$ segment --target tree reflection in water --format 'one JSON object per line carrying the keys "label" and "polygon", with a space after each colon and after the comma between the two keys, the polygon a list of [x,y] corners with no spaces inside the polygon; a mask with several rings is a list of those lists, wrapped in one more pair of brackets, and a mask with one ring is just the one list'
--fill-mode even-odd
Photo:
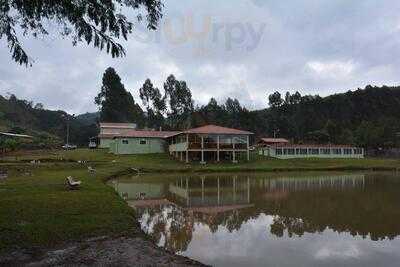
{"label": "tree reflection in water", "polygon": [[[159,180],[147,177],[140,180],[118,181],[119,194],[128,194],[136,207],[142,229],[153,237],[158,244],[173,252],[182,253],[187,250],[196,228],[205,227],[212,233],[216,233],[221,226],[230,233],[239,231],[244,224],[266,215],[272,216],[272,223],[265,225],[266,233],[278,237],[300,237],[307,233],[322,233],[328,228],[339,233],[344,232],[373,240],[392,239],[399,235],[400,229],[398,222],[400,218],[400,179],[390,174],[339,174],[322,176],[294,177],[259,175],[253,177],[240,175],[234,176],[222,175],[218,176],[182,177]],[[153,191],[145,195],[152,197],[139,203],[135,201],[135,195],[129,187],[134,187],[136,191],[144,184]],[[153,199],[161,199],[164,201],[155,205]]]}

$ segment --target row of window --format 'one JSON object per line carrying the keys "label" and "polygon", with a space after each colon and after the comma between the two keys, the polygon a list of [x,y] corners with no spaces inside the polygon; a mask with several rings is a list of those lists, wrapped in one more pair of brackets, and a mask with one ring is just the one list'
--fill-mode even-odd
{"label": "row of window", "polygon": [[[145,139],[141,139],[139,142],[140,145],[146,145],[147,144],[147,140]],[[122,142],[122,144],[128,145],[129,144],[129,140],[127,139],[123,139]]]}
{"label": "row of window", "polygon": [[[223,144],[242,143],[247,143],[247,137],[245,136],[237,135],[239,136],[223,135],[219,135],[219,143]],[[203,137],[204,144],[205,143],[215,143],[215,145],[218,141],[218,135],[208,135]],[[198,135],[193,134],[189,135],[189,142],[192,143],[201,143],[201,135]],[[182,135],[180,136],[175,137],[174,142],[175,143],[183,143],[187,141],[186,136]]]}
{"label": "row of window", "polygon": [[359,155],[363,154],[363,150],[360,148],[346,148],[342,149],[338,148],[320,148],[322,149],[316,148],[287,148],[281,149],[283,148],[277,148],[276,151],[276,155],[332,155],[330,154],[337,155],[350,155],[354,154],[355,155]]}

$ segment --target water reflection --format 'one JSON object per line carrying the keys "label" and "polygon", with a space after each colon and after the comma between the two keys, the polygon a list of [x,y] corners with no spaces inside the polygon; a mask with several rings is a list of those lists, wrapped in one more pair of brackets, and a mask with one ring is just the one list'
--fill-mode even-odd
{"label": "water reflection", "polygon": [[391,174],[354,174],[285,176],[267,174],[261,175],[215,175],[167,177],[150,177],[124,178],[111,182],[115,189],[125,200],[137,210],[139,221],[144,231],[151,235],[158,244],[172,251],[215,265],[225,266],[240,265],[295,265],[299,266],[344,264],[358,266],[373,263],[397,266],[400,244],[397,238],[400,232],[400,193],[398,176]]}

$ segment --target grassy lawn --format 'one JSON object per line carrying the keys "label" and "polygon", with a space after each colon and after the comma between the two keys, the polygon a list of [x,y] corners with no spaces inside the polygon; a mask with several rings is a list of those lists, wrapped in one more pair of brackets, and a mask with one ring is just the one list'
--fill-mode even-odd
{"label": "grassy lawn", "polygon": [[[135,220],[135,214],[111,188],[105,185],[104,181],[111,176],[132,167],[140,169],[144,172],[223,172],[236,171],[240,172],[261,171],[283,171],[306,170],[312,171],[333,170],[387,170],[400,168],[400,160],[380,159],[349,160],[341,159],[312,159],[282,160],[270,159],[253,155],[253,161],[236,164],[227,163],[202,165],[194,163],[187,164],[172,160],[166,155],[143,155],[117,156],[110,154],[103,150],[94,150],[81,149],[73,151],[63,151],[24,153],[20,153],[0,159],[0,170],[8,169],[9,177],[0,183],[0,250],[6,250],[17,247],[50,246],[63,241],[73,240],[102,235],[108,235],[133,234],[138,229]],[[65,178],[71,175],[82,181],[83,185],[80,190],[72,191],[65,190],[64,182]],[[87,165],[97,168],[96,174],[88,174]],[[41,164],[33,165],[28,162],[33,159],[40,160]],[[78,161],[87,161],[86,164],[75,163]]]}
{"label": "grassy lawn", "polygon": [[166,154],[132,155],[114,155],[106,152],[108,150],[97,150],[79,149],[72,151],[58,151],[47,153],[35,152],[38,154],[18,154],[4,158],[0,163],[0,165],[9,162],[14,162],[29,161],[35,159],[40,159],[43,163],[47,162],[58,161],[75,161],[83,160],[89,162],[89,165],[105,170],[113,171],[129,168],[136,168],[141,169],[145,172],[183,172],[232,171],[280,171],[303,170],[390,170],[400,168],[400,159],[379,159],[375,158],[361,159],[300,159],[282,160],[269,158],[253,154],[251,162],[241,162],[237,164],[233,164],[229,162],[214,164],[201,165],[197,163],[186,164],[172,159]]}
{"label": "grassy lawn", "polygon": [[[0,249],[6,249],[16,247],[29,247],[41,245],[50,246],[63,241],[107,234],[119,234],[131,231],[135,226],[134,212],[117,196],[113,189],[106,186],[101,180],[108,174],[96,175],[89,174],[85,168],[76,164],[66,164],[62,166],[46,166],[33,169],[28,177],[25,173],[27,168],[17,169],[22,167],[12,168],[6,181],[0,182],[0,213],[2,218],[0,222]],[[69,175],[79,178],[83,183],[81,190],[71,191],[66,190],[64,183],[65,177]]]}

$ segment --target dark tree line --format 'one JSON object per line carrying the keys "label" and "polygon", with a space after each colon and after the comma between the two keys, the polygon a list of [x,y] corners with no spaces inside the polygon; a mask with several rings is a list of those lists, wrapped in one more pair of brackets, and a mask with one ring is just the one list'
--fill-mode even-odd
{"label": "dark tree line", "polygon": [[130,93],[125,88],[120,78],[114,69],[108,67],[103,76],[103,84],[99,93],[95,100],[99,106],[100,114],[85,114],[74,117],[63,111],[46,110],[42,104],[20,99],[12,95],[7,99],[0,96],[0,130],[31,134],[38,137],[36,142],[39,147],[65,142],[67,121],[70,123],[70,142],[80,145],[86,145],[89,138],[98,135],[98,122],[135,122],[141,128],[172,130],[177,130],[211,124],[248,130],[254,132],[256,137],[283,137],[297,143],[315,143],[352,144],[374,149],[400,147],[400,87],[379,87],[367,86],[366,88],[326,97],[286,93],[283,97],[278,91],[266,97],[269,108],[259,110],[249,111],[236,99],[229,98],[220,103],[212,97],[206,105],[195,105],[190,88],[186,82],[178,79],[173,75],[168,76],[161,89],[154,86],[150,79],[146,80],[141,87],[137,89],[143,109]]}
{"label": "dark tree line", "polygon": [[392,147],[399,145],[400,121],[400,87],[379,87],[367,86],[366,88],[341,94],[336,94],[323,98],[319,96],[302,96],[298,93],[291,96],[288,92],[283,100],[277,91],[269,97],[270,108],[262,111],[254,111],[260,116],[267,118],[270,134],[276,129],[280,135],[292,139],[297,142],[306,142],[342,144],[354,144],[369,148]]}
{"label": "dark tree line", "polygon": [[[163,92],[154,86],[150,79],[147,79],[139,90],[141,100],[144,107],[144,112],[134,101],[131,95],[123,89],[124,93],[120,93],[121,85],[116,86],[114,90],[115,97],[125,96],[125,100],[120,99],[115,102],[128,100],[127,105],[134,106],[134,111],[126,111],[131,115],[127,116],[107,115],[103,110],[105,106],[101,106],[101,119],[107,118],[108,121],[123,122],[129,121],[139,123],[141,127],[171,129],[177,130],[209,124],[214,124],[253,131],[257,137],[269,136],[284,137],[297,143],[352,144],[370,148],[391,148],[399,145],[400,133],[400,87],[378,87],[368,86],[364,89],[324,97],[309,95],[302,96],[298,91],[291,95],[288,91],[283,97],[278,91],[266,97],[270,107],[262,110],[249,111],[236,99],[229,98],[220,104],[212,97],[207,105],[195,106],[190,89],[185,81],[179,81],[171,74],[166,80],[163,86]],[[116,107],[121,112],[121,103],[112,105],[110,96],[110,105]],[[107,69],[105,76],[111,70]],[[104,91],[104,82],[102,92]]]}

